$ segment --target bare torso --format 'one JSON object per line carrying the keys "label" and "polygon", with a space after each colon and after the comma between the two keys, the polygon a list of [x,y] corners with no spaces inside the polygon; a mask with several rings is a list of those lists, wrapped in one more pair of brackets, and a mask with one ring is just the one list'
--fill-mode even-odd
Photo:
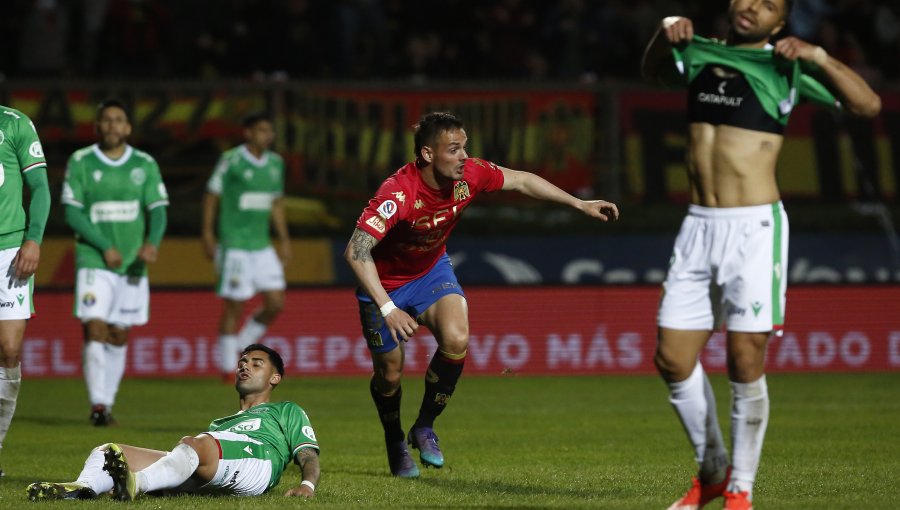
{"label": "bare torso", "polygon": [[687,154],[687,164],[691,189],[691,202],[705,207],[737,207],[759,205],[775,202],[780,199],[775,173],[776,163],[783,141],[783,135],[723,125],[716,126],[708,123],[690,123],[689,128],[690,139]]}

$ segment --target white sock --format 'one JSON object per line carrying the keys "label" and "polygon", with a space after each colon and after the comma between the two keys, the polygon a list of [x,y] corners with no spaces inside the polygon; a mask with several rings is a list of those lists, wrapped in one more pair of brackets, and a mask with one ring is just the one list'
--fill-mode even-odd
{"label": "white sock", "polygon": [[242,349],[249,345],[257,342],[265,333],[267,329],[267,325],[259,322],[252,316],[247,319],[247,320],[238,334],[238,349]]}
{"label": "white sock", "polygon": [[732,394],[732,411],[731,416],[732,426],[733,468],[728,490],[732,492],[748,492],[748,498],[752,499],[752,490],[759,464],[763,442],[769,415],[769,400],[765,375],[756,381],[749,383],[731,382]]}
{"label": "white sock", "polygon": [[704,396],[707,403],[706,436],[706,446],[703,460],[700,465],[700,478],[706,482],[720,482],[725,478],[729,464],[728,456],[720,426],[718,422],[715,396],[707,374],[704,372],[703,376],[704,390]]}
{"label": "white sock", "polygon": [[75,482],[88,486],[98,495],[111,491],[114,484],[112,479],[108,473],[103,469],[104,461],[104,454],[109,445],[106,444],[93,449],[85,461],[84,467]]}
{"label": "white sock", "polygon": [[139,492],[144,493],[157,490],[176,488],[185,482],[192,475],[199,465],[199,457],[195,450],[186,444],[181,443],[164,457],[155,462],[146,468],[136,473]]}
{"label": "white sock", "polygon": [[83,352],[83,373],[88,392],[89,398],[92,405],[106,405],[104,388],[106,368],[106,359],[104,346],[103,342],[88,340],[85,345]]}
{"label": "white sock", "polygon": [[104,345],[104,350],[106,362],[106,367],[104,383],[104,405],[110,408],[114,405],[116,396],[125,370],[126,363],[127,345],[113,345],[108,343]]}
{"label": "white sock", "polygon": [[0,448],[2,446],[14,415],[17,403],[17,399],[21,383],[21,376],[20,363],[16,367],[8,368],[0,367]]}
{"label": "white sock", "polygon": [[224,373],[230,373],[235,371],[237,367],[237,345],[238,339],[237,335],[231,334],[221,334],[218,341],[219,351],[220,370]]}
{"label": "white sock", "polygon": [[715,404],[710,386],[701,365],[698,361],[688,378],[680,382],[670,383],[670,402],[675,410],[687,434],[695,453],[695,459],[700,468],[702,481],[720,481],[727,468],[727,454],[725,454],[722,437],[715,414]]}

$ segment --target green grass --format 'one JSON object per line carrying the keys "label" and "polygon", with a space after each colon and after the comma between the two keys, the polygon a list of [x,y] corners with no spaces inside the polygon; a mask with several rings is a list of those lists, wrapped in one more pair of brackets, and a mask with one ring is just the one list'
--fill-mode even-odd
{"label": "green grass", "polygon": [[[291,466],[277,489],[260,498],[146,497],[126,506],[146,509],[277,508],[596,508],[627,509],[666,508],[687,486],[693,467],[688,443],[666,399],[665,387],[656,377],[464,377],[448,410],[436,427],[448,462],[443,470],[424,470],[419,480],[400,480],[389,477],[379,427],[365,378],[287,378],[275,397],[297,401],[308,411],[322,447],[322,478],[314,501],[286,500],[280,494],[299,481],[298,468]],[[772,412],[754,499],[758,509],[897,508],[900,497],[900,374],[769,375]],[[212,379],[155,380],[126,379],[115,411],[121,426],[105,429],[88,426],[85,391],[81,380],[24,380],[17,412],[0,460],[8,475],[0,481],[0,508],[119,508],[124,504],[109,500],[29,503],[24,494],[25,485],[35,480],[72,481],[80,470],[85,456],[93,446],[111,441],[169,450],[182,436],[200,433],[211,419],[231,412],[237,403],[233,389]],[[409,377],[404,387],[404,424],[411,425],[423,389],[420,376]],[[720,419],[728,435],[728,394],[724,376],[714,376]]]}

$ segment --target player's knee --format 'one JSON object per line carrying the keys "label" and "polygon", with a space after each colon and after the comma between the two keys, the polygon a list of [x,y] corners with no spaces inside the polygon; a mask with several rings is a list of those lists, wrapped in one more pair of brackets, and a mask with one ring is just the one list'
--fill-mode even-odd
{"label": "player's knee", "polygon": [[690,374],[693,368],[696,363],[692,364],[685,363],[679,360],[658,348],[654,356],[654,363],[659,374],[667,381],[673,381],[686,379]]}
{"label": "player's knee", "polygon": [[394,392],[400,386],[402,379],[402,370],[397,370],[388,369],[384,370],[376,370],[374,374],[374,380],[376,388],[381,394],[389,394]]}
{"label": "player's knee", "polygon": [[9,344],[4,344],[0,350],[0,366],[7,368],[13,368],[19,365],[21,358],[21,345],[17,342],[13,342]]}
{"label": "player's knee", "polygon": [[460,328],[451,332],[443,334],[439,340],[439,349],[449,354],[458,355],[465,353],[468,349],[469,339],[468,328]]}

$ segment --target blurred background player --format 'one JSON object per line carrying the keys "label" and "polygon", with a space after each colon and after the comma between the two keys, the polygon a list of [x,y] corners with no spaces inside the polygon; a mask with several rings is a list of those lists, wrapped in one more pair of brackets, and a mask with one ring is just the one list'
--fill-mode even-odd
{"label": "blurred background player", "polygon": [[[50,198],[45,160],[42,146],[32,121],[20,111],[0,105],[0,447],[1,449],[15,411],[21,380],[20,356],[26,324],[33,311],[33,276],[40,261],[40,246],[49,214]],[[26,183],[29,189],[30,199],[27,220],[23,204],[23,191]]]}
{"label": "blurred background player", "polygon": [[[259,340],[284,307],[285,281],[283,266],[289,262],[291,255],[290,241],[282,199],[284,188],[284,163],[281,157],[270,150],[275,134],[272,120],[264,114],[254,114],[243,120],[245,143],[231,149],[222,154],[208,183],[203,203],[202,239],[206,256],[215,261],[218,277],[217,294],[225,300],[219,330],[220,367],[224,378],[229,378],[238,354],[243,347]],[[245,302],[258,292],[262,294],[263,306],[250,316],[238,332],[238,325]],[[270,237],[270,220],[279,239],[278,252],[273,249]],[[218,212],[217,229],[213,225]]]}
{"label": "blurred background player", "polygon": [[[726,510],[752,509],[752,493],[769,416],[769,399],[764,372],[767,340],[773,331],[780,333],[783,325],[787,276],[788,224],[776,180],[776,164],[783,142],[783,129],[797,100],[803,98],[831,107],[841,106],[853,115],[873,117],[880,111],[880,99],[859,75],[818,47],[789,36],[771,45],[768,41],[783,29],[790,10],[789,0],[732,0],[728,13],[729,31],[725,43],[694,37],[692,20],[682,17],[667,17],[647,49],[643,65],[644,74],[661,82],[688,87],[689,142],[687,154],[692,196],[691,205],[677,238],[658,311],[659,340],[654,362],[670,389],[670,400],[692,443],[699,470],[688,493],[669,507],[673,510],[694,510],[723,495]],[[698,358],[714,330],[727,323],[726,354],[732,397],[732,454],[731,467],[716,416],[714,394]],[[838,103],[829,88],[840,97]]]}
{"label": "blurred background player", "polygon": [[404,362],[404,343],[422,323],[433,333],[438,345],[425,376],[425,390],[417,420],[409,432],[408,443],[420,451],[420,459],[424,466],[442,467],[445,461],[432,425],[451,397],[464,366],[469,339],[467,303],[452,268],[445,243],[463,211],[480,192],[514,190],[530,197],[568,205],[592,217],[604,220],[619,217],[616,205],[601,200],[585,201],[574,197],[535,174],[508,169],[480,159],[469,157],[466,151],[467,136],[461,121],[449,113],[431,113],[424,116],[415,127],[415,161],[403,167],[383,182],[360,217],[345,252],[345,257],[359,282],[357,296],[364,335],[373,359],[374,373],[369,388],[383,426],[390,469],[394,476],[417,477],[420,471],[409,455],[400,420],[401,378]]}
{"label": "blurred background player", "polygon": [[312,497],[320,475],[318,442],[306,412],[297,404],[287,401],[271,403],[271,394],[284,376],[284,361],[277,352],[263,345],[253,344],[245,349],[232,376],[240,399],[240,410],[233,415],[213,420],[207,431],[194,437],[184,437],[172,451],[168,452],[121,444],[107,443],[91,451],[75,483],[36,482],[28,486],[27,493],[31,500],[56,499],[92,499],[110,491],[115,499],[132,500],[141,494],[158,491],[222,495],[253,496],[262,494],[278,484],[284,471],[292,461],[300,467],[302,480],[300,484],[287,490],[284,496]]}
{"label": "blurred background player", "polygon": [[166,229],[168,197],[157,163],[152,156],[129,145],[127,141],[132,129],[126,107],[118,101],[106,100],[97,109],[96,130],[100,142],[75,151],[69,158],[62,193],[66,222],[76,233],[76,261],[75,316],[82,322],[84,334],[83,372],[91,405],[90,421],[98,427],[115,423],[111,411],[125,368],[129,327],[147,324],[149,316],[149,294],[147,264],[157,261],[157,250]]}

